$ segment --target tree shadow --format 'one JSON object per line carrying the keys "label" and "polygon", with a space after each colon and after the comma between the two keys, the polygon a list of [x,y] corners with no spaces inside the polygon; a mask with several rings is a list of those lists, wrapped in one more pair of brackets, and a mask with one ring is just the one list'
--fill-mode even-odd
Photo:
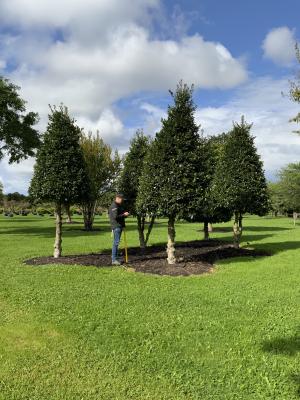
{"label": "tree shadow", "polygon": [[295,335],[289,337],[283,338],[276,338],[269,341],[267,341],[263,342],[262,347],[263,351],[272,353],[273,354],[283,354],[289,356],[293,356],[300,352],[300,333],[296,333]]}
{"label": "tree shadow", "polygon": [[[281,338],[283,337],[278,337],[271,340],[265,341],[262,344],[262,349],[264,352],[268,352],[274,355],[278,355],[281,354],[290,357],[296,356],[300,351],[300,328],[294,335],[287,337]],[[300,374],[295,373],[290,376],[292,380],[297,387],[296,394],[300,397]]]}
{"label": "tree shadow", "polygon": [[282,252],[292,250],[296,250],[300,249],[300,241],[288,241],[284,242],[280,242],[260,243],[256,243],[252,246],[257,250],[264,250],[268,251],[274,255]]}
{"label": "tree shadow", "polygon": [[[250,226],[244,226],[243,230],[243,234],[246,235],[248,231],[253,232],[274,232],[278,231],[279,232],[294,229],[294,227],[288,228],[275,226],[277,227]],[[215,233],[223,233],[232,232],[233,230],[231,226],[227,227],[228,226],[215,226],[214,225],[212,234]]]}

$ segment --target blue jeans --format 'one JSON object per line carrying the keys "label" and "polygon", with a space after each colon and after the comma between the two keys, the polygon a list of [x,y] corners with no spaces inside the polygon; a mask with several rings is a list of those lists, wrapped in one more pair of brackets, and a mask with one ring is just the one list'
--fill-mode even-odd
{"label": "blue jeans", "polygon": [[112,255],[112,262],[116,261],[118,257],[118,248],[120,241],[122,233],[122,228],[120,227],[116,227],[118,228],[113,229],[113,238]]}

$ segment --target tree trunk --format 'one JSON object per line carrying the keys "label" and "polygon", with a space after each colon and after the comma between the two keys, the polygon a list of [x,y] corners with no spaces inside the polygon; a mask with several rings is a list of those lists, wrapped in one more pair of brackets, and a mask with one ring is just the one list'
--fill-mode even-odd
{"label": "tree trunk", "polygon": [[146,247],[148,242],[154,225],[155,219],[156,218],[155,215],[152,215],[150,219],[145,241]]}
{"label": "tree trunk", "polygon": [[167,260],[170,265],[176,264],[175,249],[175,238],[176,234],[175,229],[175,218],[172,216],[170,216],[168,222],[168,234],[167,253]]}
{"label": "tree trunk", "polygon": [[209,226],[208,222],[204,222],[204,240],[209,240]]}
{"label": "tree trunk", "polygon": [[209,233],[213,232],[213,227],[212,223],[208,223],[208,232],[211,232]]}
{"label": "tree trunk", "polygon": [[235,248],[239,248],[242,235],[242,216],[240,213],[236,212],[235,213],[235,217],[233,229],[234,237],[234,246]]}
{"label": "tree trunk", "polygon": [[145,217],[138,215],[137,216],[137,224],[139,237],[140,247],[143,251],[146,247],[145,237],[144,235]]}
{"label": "tree trunk", "polygon": [[69,224],[72,224],[72,218],[70,209],[70,205],[65,205],[65,208],[67,216],[66,222]]}
{"label": "tree trunk", "polygon": [[84,229],[87,231],[91,231],[93,230],[94,216],[95,218],[96,201],[93,201],[85,203],[82,206],[83,217],[84,219]]}
{"label": "tree trunk", "polygon": [[56,215],[56,234],[54,248],[54,258],[57,258],[61,256],[62,252],[62,209],[61,204],[56,204],[56,211],[55,209]]}

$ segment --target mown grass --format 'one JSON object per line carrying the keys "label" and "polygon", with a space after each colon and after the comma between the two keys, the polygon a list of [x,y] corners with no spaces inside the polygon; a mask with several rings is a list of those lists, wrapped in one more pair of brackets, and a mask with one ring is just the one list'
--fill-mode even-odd
{"label": "mown grass", "polygon": [[[271,250],[273,257],[233,259],[220,262],[212,275],[177,278],[152,276],[129,272],[120,268],[99,269],[92,267],[54,265],[39,267],[26,266],[21,263],[26,258],[52,254],[54,226],[51,218],[29,217],[0,218],[0,400],[60,400],[139,399],[143,400],[212,399],[262,399],[291,400],[299,398],[300,376],[300,311],[299,269],[300,263],[300,226],[294,229],[290,220],[252,217],[245,220],[244,246],[249,241],[254,248]],[[99,231],[87,234],[81,230],[81,225],[64,226],[63,254],[95,252],[110,247],[110,231],[105,217],[96,220]],[[198,224],[179,223],[177,227],[177,239],[184,241],[199,238],[202,234]],[[166,233],[165,221],[161,221],[156,226],[151,239],[152,243],[164,242]],[[231,238],[230,224],[218,225],[222,232],[214,232],[213,237]],[[130,221],[128,229],[129,244],[138,245],[134,221]]]}

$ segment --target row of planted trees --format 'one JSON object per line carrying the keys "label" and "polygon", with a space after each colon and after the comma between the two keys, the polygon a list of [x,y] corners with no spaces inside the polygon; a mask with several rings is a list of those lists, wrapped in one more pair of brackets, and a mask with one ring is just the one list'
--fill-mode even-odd
{"label": "row of planted trees", "polygon": [[[168,108],[167,118],[162,120],[162,127],[153,140],[139,132],[131,142],[131,146],[125,160],[119,183],[120,188],[130,200],[130,207],[136,214],[141,247],[146,246],[155,218],[163,217],[168,219],[168,234],[167,251],[169,264],[176,263],[175,245],[176,223],[179,219],[204,223],[205,238],[208,238],[208,223],[225,222],[234,217],[233,231],[234,235],[234,245],[238,247],[241,239],[243,214],[248,213],[262,215],[267,214],[269,207],[268,190],[262,164],[250,132],[252,126],[242,118],[241,123],[235,123],[231,131],[220,135],[205,138],[195,120],[195,105],[193,101],[193,89],[180,82],[175,93],[171,93],[175,104]],[[144,231],[146,218],[150,218],[147,235]]]}
{"label": "row of planted trees", "polygon": [[130,148],[123,161],[102,140],[99,136],[85,135],[70,117],[65,107],[52,108],[47,129],[37,156],[34,174],[29,191],[31,198],[37,201],[50,201],[55,204],[56,224],[56,235],[54,257],[60,257],[62,250],[62,210],[74,204],[81,204],[86,229],[92,229],[97,201],[115,188],[124,192],[130,210],[136,217],[141,249],[146,246],[156,218],[163,217],[168,219],[167,240],[168,263],[176,264],[175,241],[177,220],[181,219],[193,222],[204,222],[205,237],[208,238],[208,223],[229,221],[234,215],[234,243],[238,248],[242,232],[242,220],[245,213],[264,215],[269,209],[268,191],[262,164],[255,147],[253,138],[250,133],[251,127],[242,117],[241,123],[235,123],[231,131],[218,136],[204,137],[195,121],[195,113],[196,107],[193,100],[193,88],[180,82],[175,93],[171,93],[174,102],[168,109],[167,118],[162,120],[162,127],[153,140],[139,131],[132,140]]}

